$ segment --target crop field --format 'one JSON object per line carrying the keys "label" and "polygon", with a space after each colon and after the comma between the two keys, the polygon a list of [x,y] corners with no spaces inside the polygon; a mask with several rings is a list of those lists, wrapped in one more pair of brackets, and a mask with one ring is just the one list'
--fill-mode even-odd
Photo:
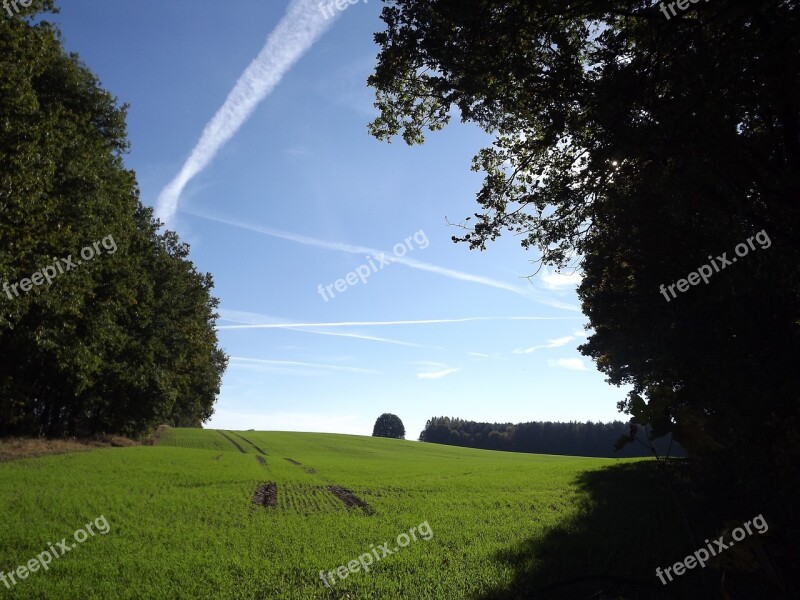
{"label": "crop field", "polygon": [[387,439],[328,434],[174,429],[163,434],[158,445],[106,449],[0,463],[0,507],[4,521],[0,531],[0,570],[9,574],[61,540],[74,541],[73,533],[103,516],[109,527],[105,534],[95,533],[43,568],[8,587],[0,583],[0,598],[416,598],[587,598],[606,580],[629,586],[615,598],[679,598],[693,578],[674,582],[664,596],[652,571],[692,550],[676,532],[680,525],[650,462],[502,453]]}

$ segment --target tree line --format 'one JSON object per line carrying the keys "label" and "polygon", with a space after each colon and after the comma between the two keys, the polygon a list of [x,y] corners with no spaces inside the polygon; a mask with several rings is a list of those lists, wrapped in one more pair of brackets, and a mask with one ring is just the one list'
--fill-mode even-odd
{"label": "tree line", "polygon": [[[46,20],[43,13],[56,12],[52,0],[37,0],[14,16],[0,20],[0,283],[15,293],[0,293],[0,435],[86,436],[111,432],[136,437],[159,423],[197,427],[211,416],[227,358],[218,346],[215,328],[217,301],[211,294],[213,278],[198,271],[188,258],[189,249],[174,232],[166,231],[140,201],[135,173],[124,167],[123,156],[127,152],[126,111],[74,54],[65,53],[57,28]],[[98,240],[110,240],[90,262],[81,251]],[[43,283],[41,275],[67,263],[74,264]],[[113,254],[102,249],[114,242]]]}
{"label": "tree line", "polygon": [[[419,441],[474,448],[543,454],[552,454],[595,457],[620,457],[653,456],[652,450],[647,445],[626,445],[622,448],[618,443],[621,437],[630,434],[630,425],[620,421],[607,422],[527,422],[515,424],[478,422],[448,417],[434,417],[429,419],[419,437]],[[662,438],[653,443],[658,456],[684,456],[684,450],[667,438]]]}

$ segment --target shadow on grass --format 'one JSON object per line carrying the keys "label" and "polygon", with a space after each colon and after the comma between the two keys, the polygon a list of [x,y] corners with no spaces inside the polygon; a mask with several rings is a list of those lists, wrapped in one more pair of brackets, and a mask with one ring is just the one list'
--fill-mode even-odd
{"label": "shadow on grass", "polygon": [[[665,477],[654,461],[632,462],[580,474],[575,482],[581,494],[581,509],[575,518],[558,524],[544,535],[499,552],[493,559],[514,571],[510,585],[475,596],[473,600],[662,600],[690,600],[723,598],[720,586],[720,572],[709,566],[703,569],[696,567],[664,585],[656,576],[656,567],[670,567],[704,545],[702,540],[719,524],[716,518],[705,514],[686,515],[697,531],[710,531],[696,540],[682,516]],[[758,584],[754,588],[751,581],[741,581],[747,595],[734,594],[728,598],[774,598]]]}

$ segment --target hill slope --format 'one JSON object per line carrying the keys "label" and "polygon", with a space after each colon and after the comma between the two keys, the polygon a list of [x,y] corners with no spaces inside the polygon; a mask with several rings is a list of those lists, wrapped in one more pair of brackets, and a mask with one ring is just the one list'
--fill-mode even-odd
{"label": "hill slope", "polygon": [[[504,453],[357,436],[276,432],[241,432],[177,429],[165,432],[157,447],[118,448],[0,463],[0,509],[6,517],[0,536],[0,570],[9,573],[66,536],[103,516],[109,528],[106,534],[93,534],[62,557],[6,589],[0,582],[0,597],[25,598],[499,598],[524,597],[527,586],[540,587],[578,575],[597,573],[640,578],[647,597],[658,598],[653,570],[687,551],[685,541],[655,552],[650,543],[678,526],[661,490],[641,478],[615,476],[613,494],[635,492],[635,502],[648,501],[648,512],[610,505],[598,514],[597,481],[609,481],[607,474],[647,466],[642,462]],[[344,579],[334,571],[349,563],[353,569]],[[332,592],[320,578],[324,570]]]}

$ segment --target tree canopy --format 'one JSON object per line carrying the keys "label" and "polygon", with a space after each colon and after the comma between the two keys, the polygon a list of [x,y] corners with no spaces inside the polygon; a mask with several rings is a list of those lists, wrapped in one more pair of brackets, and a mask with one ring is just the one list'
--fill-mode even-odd
{"label": "tree canopy", "polygon": [[[375,36],[381,50],[371,82],[380,113],[370,127],[376,138],[388,140],[399,133],[408,144],[422,143],[425,132],[444,128],[454,112],[496,136],[492,146],[478,151],[472,169],[485,172],[474,225],[462,221],[463,235],[453,239],[480,250],[507,230],[520,237],[524,248],[536,250],[540,263],[583,271],[579,294],[595,333],[581,349],[614,384],[631,384],[634,390],[619,407],[652,424],[656,437],[672,430],[689,451],[704,456],[735,445],[748,455],[756,448],[765,462],[778,451],[765,438],[798,451],[797,442],[779,441],[788,422],[797,426],[800,373],[792,366],[800,348],[800,272],[798,265],[800,226],[800,21],[797,3],[784,1],[699,3],[668,20],[653,2],[622,0],[555,3],[548,0],[426,0],[390,0],[381,14],[387,28]],[[676,282],[723,252],[734,257],[734,248],[759,232],[769,237],[772,247],[754,250],[704,284],[668,302],[660,292],[660,285]]]}
{"label": "tree canopy", "polygon": [[[785,515],[793,514],[788,499],[800,496],[800,372],[796,367],[800,342],[800,6],[787,0],[700,2],[669,18],[650,0],[587,0],[576,2],[541,0],[387,0],[382,13],[385,29],[374,36],[381,50],[371,79],[379,115],[369,127],[374,137],[389,141],[399,134],[409,144],[423,143],[426,132],[443,129],[455,114],[494,135],[492,146],[478,150],[471,168],[486,175],[477,196],[478,212],[457,224],[464,229],[453,240],[481,250],[505,232],[517,236],[539,264],[582,271],[578,293],[594,333],[580,351],[593,359],[612,385],[631,384],[632,392],[618,404],[635,421],[630,441],[645,422],[653,439],[671,432],[720,489],[737,485],[744,495]],[[715,268],[708,280],[688,275],[704,267]],[[676,283],[679,295],[661,291]],[[775,489],[766,501],[761,490]]]}
{"label": "tree canopy", "polygon": [[[76,56],[64,53],[58,30],[39,13],[55,10],[50,0],[41,0],[0,22],[0,282],[10,287],[0,293],[0,434],[88,435],[99,433],[141,434],[157,423],[198,426],[211,416],[227,359],[217,345],[215,326],[217,300],[211,296],[212,277],[197,271],[188,258],[189,248],[172,232],[159,232],[160,225],[140,202],[134,173],[124,168],[123,157],[128,148],[125,120],[126,111]],[[64,261],[69,258],[75,265],[33,289],[12,286]],[[101,239],[104,243],[90,261],[79,253]]]}
{"label": "tree canopy", "polygon": [[396,415],[389,413],[385,413],[378,417],[375,423],[372,436],[375,437],[384,437],[389,438],[404,439],[405,435],[405,428],[400,418]]}

